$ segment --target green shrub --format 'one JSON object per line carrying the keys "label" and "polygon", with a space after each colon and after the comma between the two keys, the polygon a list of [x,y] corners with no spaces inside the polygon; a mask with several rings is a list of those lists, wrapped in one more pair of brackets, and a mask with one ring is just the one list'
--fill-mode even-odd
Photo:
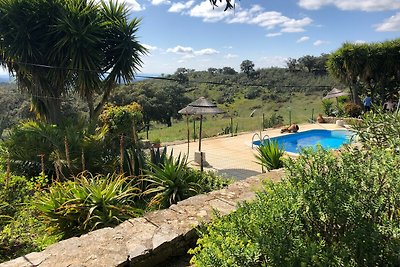
{"label": "green shrub", "polygon": [[400,117],[396,114],[392,113],[372,112],[368,112],[363,115],[363,121],[352,124],[352,128],[357,131],[357,137],[359,142],[363,143],[364,146],[368,148],[371,147],[393,148],[399,151],[400,149]]}
{"label": "green shrub", "polygon": [[268,140],[263,144],[259,146],[258,146],[257,150],[258,154],[256,155],[255,156],[258,161],[256,162],[259,164],[263,167],[267,169],[268,171],[270,170],[277,169],[283,167],[283,163],[282,158],[284,151],[283,149],[279,147],[278,141],[272,141]]}
{"label": "green shrub", "polygon": [[140,122],[142,119],[142,108],[137,102],[133,102],[128,105],[122,106],[116,106],[109,104],[105,107],[102,113],[100,114],[99,119],[100,122],[108,126],[114,135],[124,134],[125,135],[132,136],[133,132],[132,132],[134,128],[136,123]]}
{"label": "green shrub", "polygon": [[344,104],[343,108],[346,115],[354,118],[360,116],[362,112],[362,107],[354,103],[350,102],[349,102],[345,104]]}
{"label": "green shrub", "polygon": [[149,162],[150,168],[147,173],[147,177],[143,178],[143,182],[148,186],[143,193],[143,195],[150,198],[149,207],[155,206],[159,208],[166,208],[180,201],[195,195],[208,192],[219,189],[231,183],[232,180],[221,177],[212,172],[203,173],[197,170],[192,169],[187,166],[187,158],[185,157],[175,159],[171,156],[164,159],[164,164],[157,165]]}
{"label": "green shrub", "polygon": [[286,162],[286,178],[280,183],[267,183],[263,192],[258,193],[257,201],[242,204],[235,213],[218,219],[202,232],[197,247],[190,251],[194,256],[191,261],[197,266],[376,266],[397,266],[400,261],[400,240],[398,236],[400,225],[399,213],[400,201],[400,155],[394,155],[393,150],[374,149],[370,151],[361,151],[351,150],[343,152],[338,159],[332,152],[319,149],[315,151],[307,150],[296,160],[290,159]]}
{"label": "green shrub", "polygon": [[263,127],[266,128],[270,128],[282,125],[284,120],[282,116],[275,113],[273,113],[270,118],[265,118],[263,123]]}
{"label": "green shrub", "polygon": [[201,172],[200,170],[193,169],[189,169],[189,175],[193,175],[196,182],[199,185],[200,191],[199,193],[205,193],[220,189],[227,186],[232,183],[233,183],[234,179],[232,178],[228,178],[220,176],[214,172],[212,171],[205,172]]}
{"label": "green shrub", "polygon": [[6,173],[0,173],[0,219],[0,228],[3,223],[7,223],[6,218],[11,219],[13,218],[15,214],[25,202],[28,202],[30,198],[34,193],[34,183],[29,181],[24,177],[11,175],[9,181],[6,181]]}
{"label": "green shrub", "polygon": [[322,100],[322,105],[324,113],[328,116],[334,116],[334,112],[335,110],[333,106],[333,101],[332,101],[328,99],[324,99],[326,100]]}
{"label": "green shrub", "polygon": [[55,236],[49,237],[46,228],[38,219],[38,212],[30,202],[28,202],[19,206],[13,217],[7,220],[7,224],[0,226],[0,263],[9,260],[25,255],[34,251],[38,251],[42,250],[49,245],[58,241],[60,239]]}
{"label": "green shrub", "polygon": [[149,185],[143,195],[149,196],[151,199],[149,206],[167,207],[191,196],[198,194],[200,190],[200,186],[196,182],[193,175],[189,175],[189,170],[187,166],[187,161],[186,157],[174,159],[173,157],[165,158],[164,164],[158,165],[149,162],[150,168],[147,173],[147,177],[143,179]]}
{"label": "green shrub", "polygon": [[138,195],[138,189],[128,179],[121,176],[93,176],[83,173],[76,178],[75,181],[69,181],[62,183],[56,183],[49,188],[49,190],[41,195],[36,203],[37,208],[41,211],[43,220],[55,234],[59,233],[65,238],[82,234],[100,228],[110,226],[114,226],[127,219],[141,215],[141,210],[135,208],[134,202]]}
{"label": "green shrub", "polygon": [[28,180],[24,177],[16,176],[11,175],[9,181],[6,181],[6,175],[0,172],[0,262],[4,261],[35,251],[42,249],[50,242],[54,242],[54,240],[48,238],[46,234],[45,227],[41,225],[37,218],[37,212],[31,203],[35,190],[36,184]]}

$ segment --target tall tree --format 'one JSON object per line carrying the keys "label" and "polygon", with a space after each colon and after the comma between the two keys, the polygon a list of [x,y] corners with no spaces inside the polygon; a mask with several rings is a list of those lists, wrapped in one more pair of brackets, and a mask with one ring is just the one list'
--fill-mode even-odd
{"label": "tall tree", "polygon": [[312,72],[315,67],[317,63],[317,58],[314,56],[310,55],[306,55],[302,57],[301,56],[298,60],[298,63],[305,67],[308,72]]}
{"label": "tall tree", "polygon": [[[88,103],[90,119],[94,119],[99,115],[113,88],[120,82],[133,80],[134,74],[142,64],[140,56],[146,53],[146,49],[137,42],[136,33],[140,21],[136,19],[128,20],[129,14],[126,6],[113,1],[108,2],[89,0],[0,0],[0,55],[9,71],[16,76],[19,87],[31,94],[33,107],[42,117],[51,122],[58,123],[60,119],[61,101],[64,95],[70,92],[79,92],[80,96]],[[94,103],[97,96],[100,100]]]}
{"label": "tall tree", "polygon": [[255,70],[254,71],[254,66],[255,66],[253,62],[249,60],[246,60],[242,61],[242,62],[240,66],[241,71],[245,73],[246,73],[247,77],[250,77],[251,75]]}
{"label": "tall tree", "polygon": [[328,70],[332,75],[348,85],[351,89],[354,101],[359,102],[359,94],[368,92],[372,94],[373,99],[378,99],[382,100],[388,97],[392,97],[397,93],[400,86],[400,39],[380,43],[360,44],[346,43],[329,57],[328,64]]}

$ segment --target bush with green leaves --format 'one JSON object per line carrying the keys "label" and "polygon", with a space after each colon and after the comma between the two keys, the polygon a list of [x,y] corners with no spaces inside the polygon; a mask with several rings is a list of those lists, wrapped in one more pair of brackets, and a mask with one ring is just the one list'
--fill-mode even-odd
{"label": "bush with green leaves", "polygon": [[257,160],[257,163],[261,165],[262,167],[267,169],[268,171],[271,170],[281,168],[283,167],[282,155],[283,157],[284,152],[283,148],[279,147],[278,141],[274,140],[266,140],[263,144],[257,147],[257,152],[259,153],[255,156]]}
{"label": "bush with green leaves", "polygon": [[82,173],[73,181],[69,181],[62,183],[58,182],[49,187],[48,191],[39,196],[36,204],[37,208],[41,211],[43,220],[55,234],[60,234],[64,238],[83,234],[93,230],[105,227],[117,225],[123,221],[142,214],[142,210],[135,208],[135,201],[138,197],[139,191],[135,184],[130,180],[120,175],[94,176],[86,173]]}
{"label": "bush with green leaves", "polygon": [[357,140],[363,144],[366,148],[373,147],[392,148],[397,150],[395,151],[400,151],[400,116],[395,113],[373,112],[368,112],[364,114],[362,121],[357,122],[352,124],[352,128],[357,131]]}
{"label": "bush with green leaves", "polygon": [[362,114],[362,110],[361,106],[358,105],[354,103],[350,102],[349,102],[345,104],[344,103],[343,110],[344,108],[344,112],[347,116],[355,118],[361,115]]}
{"label": "bush with green leaves", "polygon": [[397,266],[400,261],[400,216],[398,212],[400,207],[400,156],[391,150],[375,148],[368,151],[349,150],[341,153],[339,158],[332,152],[321,149],[315,150],[307,150],[297,159],[289,159],[286,163],[286,178],[280,183],[266,183],[263,191],[258,194],[254,202],[241,204],[235,213],[219,218],[203,231],[196,247],[191,252],[194,256],[191,262],[197,266],[362,266]]}
{"label": "bush with green leaves", "polygon": [[280,126],[283,124],[284,120],[282,116],[275,113],[273,113],[270,118],[265,118],[263,122],[263,127],[266,128],[270,128]]}
{"label": "bush with green leaves", "polygon": [[7,178],[6,173],[0,172],[0,228],[4,222],[7,222],[6,218],[13,218],[15,214],[25,202],[28,202],[31,197],[34,193],[34,183],[28,180],[24,177],[11,175]]}
{"label": "bush with green leaves", "polygon": [[33,182],[28,180],[24,177],[10,175],[8,180],[5,173],[0,172],[0,262],[20,256],[30,252],[40,250],[50,242],[55,241],[46,237],[46,228],[37,220],[37,211],[31,203],[37,185]]}
{"label": "bush with green leaves", "polygon": [[334,111],[335,111],[333,103],[333,101],[328,99],[326,99],[322,101],[322,105],[324,113],[328,116],[334,116]]}
{"label": "bush with green leaves", "polygon": [[147,176],[142,180],[146,183],[147,187],[143,194],[150,199],[149,205],[150,207],[155,206],[161,208],[166,208],[173,204],[197,194],[209,192],[213,190],[219,189],[231,182],[231,180],[220,177],[212,173],[204,173],[192,169],[187,166],[187,157],[182,157],[174,158],[172,156],[165,158],[164,163],[157,165],[153,163],[149,163],[150,168],[147,173]]}

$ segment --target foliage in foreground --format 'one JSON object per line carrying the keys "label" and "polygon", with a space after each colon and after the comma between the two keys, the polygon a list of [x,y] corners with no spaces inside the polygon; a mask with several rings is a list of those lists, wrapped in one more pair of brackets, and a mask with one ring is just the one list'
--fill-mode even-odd
{"label": "foliage in foreground", "polygon": [[289,160],[286,165],[287,172],[286,179],[280,183],[267,183],[263,192],[259,192],[257,201],[242,204],[236,212],[228,216],[218,219],[203,232],[196,248],[190,251],[194,256],[191,261],[197,266],[356,266],[396,266],[400,261],[399,217],[400,199],[400,156],[394,154],[392,150],[375,149],[368,151],[351,151],[343,152],[341,158],[336,158],[333,153],[320,149],[316,152],[306,151],[296,160]]}
{"label": "foliage in foreground", "polygon": [[282,167],[283,167],[283,163],[282,158],[284,151],[283,149],[279,147],[278,141],[274,140],[275,141],[268,140],[265,144],[258,146],[257,150],[258,154],[254,156],[257,158],[257,163],[264,167],[269,171],[269,170],[278,169]]}
{"label": "foliage in foreground", "polygon": [[17,176],[11,176],[7,179],[5,173],[0,173],[0,262],[12,259],[30,252],[42,249],[49,244],[55,242],[57,238],[47,236],[45,226],[41,224],[37,218],[38,212],[31,203],[31,200],[37,185],[23,177]]}
{"label": "foliage in foreground", "polygon": [[45,222],[53,232],[59,233],[65,238],[85,233],[97,229],[109,226],[114,226],[127,219],[135,217],[141,214],[141,210],[135,207],[135,199],[138,195],[138,190],[128,179],[121,176],[93,176],[83,173],[76,178],[75,181],[69,181],[62,183],[57,183],[51,186],[48,192],[42,194],[39,198],[36,204],[37,208],[43,213],[43,217]]}
{"label": "foliage in foreground", "polygon": [[149,206],[156,206],[165,208],[182,200],[195,195],[219,189],[231,182],[230,180],[217,176],[211,172],[207,173],[202,173],[192,169],[187,166],[187,157],[179,157],[175,159],[173,157],[166,158],[160,166],[153,163],[149,163],[151,168],[148,172],[148,176],[143,180],[149,184],[144,194],[150,198]]}
{"label": "foliage in foreground", "polygon": [[398,152],[400,148],[400,116],[394,113],[369,112],[364,115],[362,122],[353,123],[353,127],[357,132],[358,141],[362,143],[366,148],[377,147],[394,149]]}

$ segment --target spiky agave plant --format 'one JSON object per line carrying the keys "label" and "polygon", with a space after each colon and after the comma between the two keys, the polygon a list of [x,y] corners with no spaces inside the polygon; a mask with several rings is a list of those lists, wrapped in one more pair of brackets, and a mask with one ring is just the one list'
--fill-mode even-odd
{"label": "spiky agave plant", "polygon": [[149,163],[150,167],[151,167],[144,179],[148,184],[147,189],[142,193],[146,196],[150,196],[150,201],[149,206],[167,207],[189,197],[197,194],[200,190],[200,185],[196,182],[196,178],[192,173],[188,171],[187,162],[187,158],[179,156],[176,160],[172,157],[166,158],[162,165],[158,165],[153,163]]}
{"label": "spiky agave plant", "polygon": [[264,144],[260,145],[257,149],[258,154],[254,156],[258,159],[257,163],[264,167],[269,171],[275,169],[277,169],[283,167],[283,162],[281,158],[282,158],[284,151],[281,147],[280,149],[278,142],[269,140]]}
{"label": "spiky agave plant", "polygon": [[138,194],[138,189],[125,177],[121,175],[93,176],[87,172],[78,175],[74,181],[69,181],[62,183],[57,183],[51,186],[48,192],[42,194],[36,203],[37,208],[42,212],[42,217],[52,231],[56,234],[60,234],[65,238],[78,235],[100,228],[117,225],[122,221],[140,215],[142,211],[134,207],[134,202]]}

